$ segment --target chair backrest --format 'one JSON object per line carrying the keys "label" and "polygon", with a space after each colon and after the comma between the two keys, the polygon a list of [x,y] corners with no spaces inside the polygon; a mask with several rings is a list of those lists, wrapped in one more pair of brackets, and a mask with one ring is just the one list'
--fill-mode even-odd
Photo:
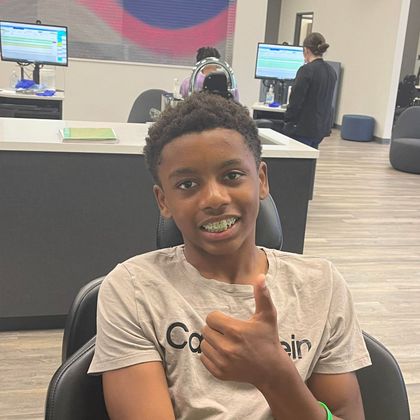
{"label": "chair backrest", "polygon": [[90,282],[81,288],[76,296],[67,315],[63,338],[62,351],[62,363],[66,360],[96,334],[96,322],[97,300],[100,285],[105,277],[100,277]]}
{"label": "chair backrest", "polygon": [[[45,420],[73,420],[108,419],[103,396],[101,376],[90,376],[86,374],[94,353],[95,336],[93,337],[73,355],[62,364],[56,372],[50,382],[47,394],[45,416]],[[372,366],[356,371],[361,391],[365,412],[365,420],[410,420],[410,413],[405,384],[398,364],[386,347],[368,334],[363,332],[364,339],[372,361]]]}
{"label": "chair backrest", "polygon": [[398,107],[404,107],[411,106],[415,97],[416,97],[417,93],[415,85],[416,85],[416,75],[406,75],[403,80],[403,81],[399,83],[397,94],[396,105]]}
{"label": "chair backrest", "polygon": [[413,106],[404,110],[399,116],[396,122],[392,132],[392,138],[416,138],[420,139],[420,106]]}
{"label": "chair backrest", "polygon": [[130,112],[127,122],[132,123],[143,123],[147,122],[152,121],[150,114],[150,110],[153,108],[160,111],[161,109],[162,94],[168,93],[164,90],[158,89],[150,89],[143,92],[138,96],[133,105]]}
{"label": "chair backrest", "polygon": [[[256,245],[274,249],[281,249],[283,241],[282,231],[280,219],[278,213],[277,208],[271,195],[268,195],[265,199],[261,201],[256,223]],[[157,229],[157,248],[164,248],[179,245],[183,243],[183,238],[173,219],[166,219],[160,216],[159,219]]]}
{"label": "chair backrest", "polygon": [[95,342],[95,337],[93,337],[73,355],[62,364],[52,377],[48,388],[45,409],[45,420],[90,420],[94,419],[103,420],[109,420],[106,409],[103,395],[101,375],[95,376],[87,375],[87,371],[93,357]]}
{"label": "chair backrest", "polygon": [[394,357],[386,347],[367,333],[363,332],[364,339],[372,361],[372,365],[357,371],[357,376],[362,396],[364,407],[366,420],[410,420],[410,412],[406,388],[402,374],[398,364]]}
{"label": "chair backrest", "polygon": [[228,99],[234,98],[232,94],[228,88],[228,82],[227,77],[225,73],[220,71],[218,71],[207,74],[204,80],[202,90],[210,92],[216,94],[218,94]]}
{"label": "chair backrest", "polygon": [[[62,347],[62,362],[64,362],[90,339],[96,334],[96,322],[97,300],[99,289],[104,277],[99,277],[82,287],[76,296],[72,304],[66,319]],[[257,218],[256,233],[256,238],[257,244],[269,248],[281,249],[282,243],[282,232],[281,225],[276,206],[271,196],[269,196],[261,202],[259,213]],[[158,222],[157,235],[157,248],[163,248],[178,245],[183,243],[183,239],[181,234],[174,222],[160,217]]]}

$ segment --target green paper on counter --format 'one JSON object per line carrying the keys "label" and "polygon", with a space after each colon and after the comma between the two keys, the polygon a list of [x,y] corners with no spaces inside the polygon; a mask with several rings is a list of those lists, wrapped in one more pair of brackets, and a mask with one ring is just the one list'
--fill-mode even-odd
{"label": "green paper on counter", "polygon": [[63,141],[98,141],[115,142],[117,139],[115,132],[112,128],[77,128],[64,128],[60,129],[60,133]]}

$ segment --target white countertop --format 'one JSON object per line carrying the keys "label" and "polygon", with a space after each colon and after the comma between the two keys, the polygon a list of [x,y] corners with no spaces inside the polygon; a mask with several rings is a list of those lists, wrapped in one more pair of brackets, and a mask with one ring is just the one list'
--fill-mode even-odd
{"label": "white countertop", "polygon": [[57,90],[53,96],[39,96],[35,94],[23,93],[16,92],[15,90],[1,89],[0,90],[0,97],[17,98],[31,99],[50,100],[58,100],[63,101],[64,99],[64,92],[57,92]]}
{"label": "white countertop", "polygon": [[268,105],[262,102],[257,102],[253,104],[251,108],[254,110],[271,112],[284,113],[286,112],[287,108],[288,107],[280,107],[282,106],[275,107],[271,107]]}
{"label": "white countertop", "polygon": [[[0,118],[0,150],[17,151],[83,153],[137,154],[143,154],[144,141],[150,124],[142,124],[107,122],[77,121],[30,119],[11,118]],[[285,136],[270,129],[260,129],[260,134],[263,144],[263,157],[284,158],[297,158],[312,159],[318,157],[319,151]],[[63,142],[59,133],[60,129],[67,127],[112,127],[118,139],[118,143],[90,142]],[[275,144],[264,144],[270,142]]]}

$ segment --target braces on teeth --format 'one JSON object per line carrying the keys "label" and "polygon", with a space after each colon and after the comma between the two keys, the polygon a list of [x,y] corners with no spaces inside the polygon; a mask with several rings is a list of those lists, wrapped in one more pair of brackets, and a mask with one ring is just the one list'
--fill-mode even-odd
{"label": "braces on teeth", "polygon": [[216,222],[205,225],[203,225],[203,227],[206,231],[214,233],[217,232],[221,232],[226,230],[232,226],[237,220],[236,218],[229,218],[231,219],[226,219],[219,222]]}

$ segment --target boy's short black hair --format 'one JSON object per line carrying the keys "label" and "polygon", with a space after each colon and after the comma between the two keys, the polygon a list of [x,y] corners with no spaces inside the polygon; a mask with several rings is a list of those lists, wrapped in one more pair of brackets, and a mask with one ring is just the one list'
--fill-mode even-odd
{"label": "boy's short black hair", "polygon": [[258,130],[246,107],[230,99],[226,99],[219,95],[206,92],[197,92],[175,106],[166,108],[155,123],[150,127],[146,139],[146,145],[143,149],[147,166],[157,184],[160,184],[157,168],[160,162],[163,147],[174,139],[183,135],[191,133],[197,133],[208,130],[222,128],[234,130],[240,133],[243,137],[247,146],[254,155],[257,169],[261,161],[261,142],[258,136]]}

